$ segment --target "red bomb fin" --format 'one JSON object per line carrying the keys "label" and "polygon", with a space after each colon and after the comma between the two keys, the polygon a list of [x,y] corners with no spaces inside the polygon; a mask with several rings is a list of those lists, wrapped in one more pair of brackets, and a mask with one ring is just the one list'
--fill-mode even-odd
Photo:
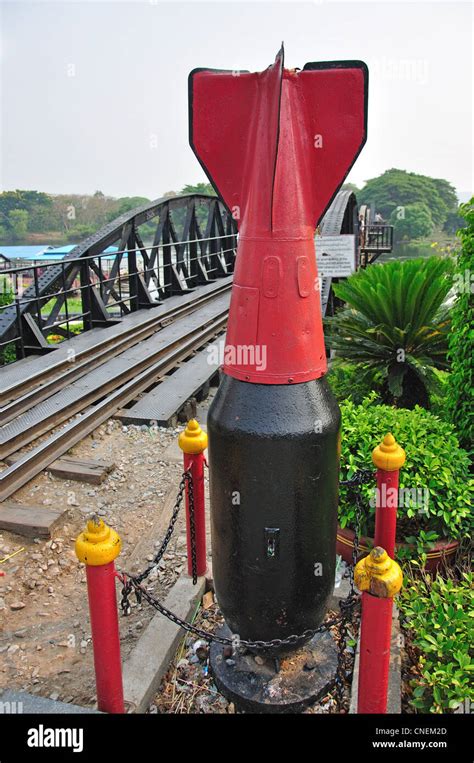
{"label": "red bomb fin", "polygon": [[[259,73],[197,69],[189,74],[189,114],[190,144],[208,177],[241,228],[243,224],[252,234],[302,226],[314,228],[319,222],[347,175],[366,141],[368,72],[365,63],[358,61],[307,63],[302,71],[283,69],[284,51],[282,46],[272,66]],[[288,216],[287,203],[297,192],[298,210]],[[303,190],[304,205],[299,204]]]}
{"label": "red bomb fin", "polygon": [[283,45],[276,57],[275,62],[263,72],[229,71],[194,69],[189,76],[189,142],[210,181],[239,225],[248,208],[267,226],[271,226],[272,192],[275,172],[279,129],[279,106],[284,58]]}

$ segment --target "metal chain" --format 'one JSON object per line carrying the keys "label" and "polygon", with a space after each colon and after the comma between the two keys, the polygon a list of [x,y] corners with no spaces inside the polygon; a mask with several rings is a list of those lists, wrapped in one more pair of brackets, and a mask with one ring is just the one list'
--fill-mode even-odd
{"label": "metal chain", "polygon": [[[169,524],[161,545],[151,562],[145,570],[138,575],[132,576],[124,572],[121,573],[117,576],[123,581],[122,596],[120,605],[124,615],[130,614],[129,596],[135,584],[140,585],[142,581],[148,578],[153,569],[159,564],[166,550],[174,530],[182,503],[186,484],[188,484],[188,492],[190,496],[189,504],[190,512],[191,538],[195,540],[194,498],[191,471],[188,471],[183,473],[179,486],[177,496]],[[196,561],[196,550],[192,547],[193,583],[196,583],[195,573],[197,568]]]}
{"label": "metal chain", "polygon": [[196,585],[197,581],[197,556],[196,533],[195,513],[194,494],[194,488],[192,475],[190,471],[185,473],[188,484],[188,498],[189,520],[190,534],[191,556],[191,564],[193,585]]}
{"label": "metal chain", "polygon": [[373,471],[364,469],[359,471],[350,479],[342,481],[339,484],[351,487],[357,487],[355,494],[355,519],[354,538],[352,550],[352,564],[349,568],[349,581],[350,589],[346,599],[340,601],[339,605],[341,613],[341,625],[339,630],[338,661],[335,686],[338,705],[340,710],[345,710],[345,688],[348,671],[346,661],[346,650],[349,624],[352,624],[355,608],[358,598],[354,588],[354,570],[359,554],[359,544],[362,515],[362,498],[360,494],[361,485],[373,479]]}
{"label": "metal chain", "polygon": [[[238,638],[238,645],[252,650],[267,650],[293,646],[304,642],[336,625],[342,625],[338,654],[338,668],[336,678],[336,690],[341,698],[338,704],[342,705],[345,679],[345,652],[347,635],[345,631],[348,619],[352,619],[352,614],[356,598],[353,583],[353,573],[351,569],[351,590],[345,601],[340,603],[341,615],[327,621],[315,629],[307,630],[298,635],[294,634],[282,639],[278,638],[267,641],[260,640],[252,641]],[[187,632],[195,635],[207,641],[212,641],[227,646],[236,647],[236,637],[230,638],[215,635],[198,628],[179,617],[168,609],[140,584],[155,565],[155,559],[148,569],[139,576],[131,576],[124,573],[118,575],[123,582],[121,607],[124,615],[130,614],[129,595],[133,589],[139,603],[144,599],[156,610]],[[173,516],[164,541],[157,555],[161,559],[164,543],[169,541],[174,525],[186,484],[188,484],[193,581],[196,573],[196,557],[194,499],[191,473],[186,471],[182,478]],[[357,526],[353,554],[353,561],[358,554],[361,497],[357,494],[356,501],[357,506],[356,517]],[[367,474],[358,471],[354,478],[340,483],[347,485],[358,486],[367,481]]]}
{"label": "metal chain", "polygon": [[236,637],[230,638],[215,635],[198,628],[183,620],[169,610],[145,589],[134,581],[134,579],[130,579],[130,583],[134,590],[135,594],[146,600],[151,606],[173,622],[178,625],[185,631],[193,634],[207,641],[212,641],[223,645],[235,647],[237,645],[251,649],[260,650],[274,649],[289,646],[293,646],[301,642],[308,640],[318,633],[327,630],[340,622],[340,617],[333,618],[315,629],[305,631],[299,635],[291,635],[283,639],[275,639],[268,641],[263,641],[259,640],[253,641],[238,638],[238,644],[236,644]]}

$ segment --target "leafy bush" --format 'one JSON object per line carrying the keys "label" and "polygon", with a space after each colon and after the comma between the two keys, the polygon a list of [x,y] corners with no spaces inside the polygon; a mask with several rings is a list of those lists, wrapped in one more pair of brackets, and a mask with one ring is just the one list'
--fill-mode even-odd
{"label": "leafy bush", "polygon": [[371,371],[365,372],[359,367],[354,365],[344,363],[331,365],[327,377],[326,377],[333,393],[339,402],[350,400],[359,405],[371,392],[375,391],[378,397],[381,393],[382,382],[380,376]]}
{"label": "leafy bush", "polygon": [[461,213],[468,224],[466,228],[461,229],[458,234],[462,242],[462,250],[459,256],[455,278],[458,295],[451,317],[451,329],[448,340],[449,346],[448,358],[451,362],[450,390],[448,400],[451,417],[459,434],[461,443],[466,448],[472,448],[474,437],[473,367],[474,347],[474,297],[472,292],[474,275],[474,196],[469,203],[461,206]]}
{"label": "leafy bush", "polygon": [[326,319],[325,323],[328,345],[337,352],[334,364],[340,362],[355,364],[362,371],[377,372],[382,375],[384,384],[384,402],[411,408],[417,403],[429,408],[429,391],[438,389],[435,369],[448,369],[446,357],[449,317],[443,303],[452,285],[453,262],[448,259],[435,256],[430,258],[390,262],[369,267],[334,285],[335,295],[349,305],[332,317]]}
{"label": "leafy bush", "polygon": [[459,581],[437,577],[433,580],[427,575],[408,581],[402,590],[398,601],[402,616],[402,622],[410,632],[414,645],[419,651],[419,676],[411,681],[412,695],[410,705],[423,712],[440,713],[455,709],[464,701],[474,702],[474,650],[472,646],[472,634],[474,610],[473,574],[464,572]]}
{"label": "leafy bush", "polygon": [[[457,538],[467,533],[470,514],[470,499],[472,491],[469,482],[469,458],[467,453],[459,447],[452,425],[420,407],[411,410],[376,404],[374,393],[358,405],[348,401],[341,403],[342,426],[341,479],[351,478],[355,472],[372,466],[371,454],[374,447],[379,444],[387,432],[392,432],[398,442],[406,450],[406,462],[400,472],[400,487],[412,490],[427,490],[422,496],[427,498],[426,505],[419,506],[419,502],[410,500],[398,509],[397,540],[409,542],[423,532],[423,539],[432,542],[441,537]],[[339,520],[342,527],[348,526],[353,528],[355,523],[355,497],[348,487],[342,485],[340,493]],[[363,498],[366,509],[361,530],[365,534],[373,537],[375,509],[369,502],[373,503],[375,481],[362,487]]]}

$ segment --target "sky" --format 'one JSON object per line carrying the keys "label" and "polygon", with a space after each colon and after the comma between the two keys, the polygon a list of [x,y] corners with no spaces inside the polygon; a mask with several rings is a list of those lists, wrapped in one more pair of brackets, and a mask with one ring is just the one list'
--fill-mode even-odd
{"label": "sky", "polygon": [[328,2],[234,2],[120,1],[0,0],[1,28],[0,189],[31,189],[53,193],[93,193],[98,189],[107,195],[157,197],[206,179],[188,143],[187,77],[190,70],[200,67],[261,71],[271,64],[284,39],[287,68],[301,67],[310,60],[362,59],[370,66],[368,141],[347,179],[359,185],[393,167],[449,180],[464,197],[473,189],[472,4],[463,2]]}

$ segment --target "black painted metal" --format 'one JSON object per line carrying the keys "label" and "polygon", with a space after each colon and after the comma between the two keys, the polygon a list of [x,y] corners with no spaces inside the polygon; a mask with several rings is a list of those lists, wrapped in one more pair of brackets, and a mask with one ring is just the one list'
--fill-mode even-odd
{"label": "black painted metal", "polygon": [[[2,275],[11,280],[13,288],[21,275],[31,278],[32,284],[10,305],[0,311],[0,349],[11,342],[15,342],[18,357],[45,350],[43,338],[52,332],[69,336],[70,319],[83,320],[84,331],[111,322],[127,313],[158,304],[164,298],[189,291],[197,286],[233,272],[238,228],[220,200],[213,196],[190,194],[160,199],[126,213],[87,238],[59,263],[26,266],[2,270]],[[67,298],[78,294],[81,298],[81,315],[68,315]],[[148,246],[144,244],[140,226],[151,223],[156,224],[153,240]],[[48,315],[41,315],[41,308],[52,299],[54,303]],[[107,247],[118,244],[118,253],[104,255]],[[32,330],[32,320],[38,330]]]}
{"label": "black painted metal", "polygon": [[[338,662],[337,647],[333,637],[330,632],[317,633],[306,645],[301,647],[292,655],[293,659],[285,663],[284,667],[271,655],[267,653],[259,654],[256,663],[255,655],[244,649],[236,649],[231,659],[225,656],[227,648],[216,642],[212,642],[210,648],[210,663],[214,680],[219,690],[242,711],[256,713],[293,713],[302,712],[306,706],[316,701],[333,686]],[[229,638],[231,634],[227,626],[223,626],[216,635]]]}
{"label": "black painted metal", "polygon": [[220,607],[231,630],[242,638],[268,640],[287,637],[316,627],[322,622],[334,583],[339,461],[340,411],[325,378],[294,385],[263,385],[246,383],[224,375],[208,415],[211,514],[214,583]]}

